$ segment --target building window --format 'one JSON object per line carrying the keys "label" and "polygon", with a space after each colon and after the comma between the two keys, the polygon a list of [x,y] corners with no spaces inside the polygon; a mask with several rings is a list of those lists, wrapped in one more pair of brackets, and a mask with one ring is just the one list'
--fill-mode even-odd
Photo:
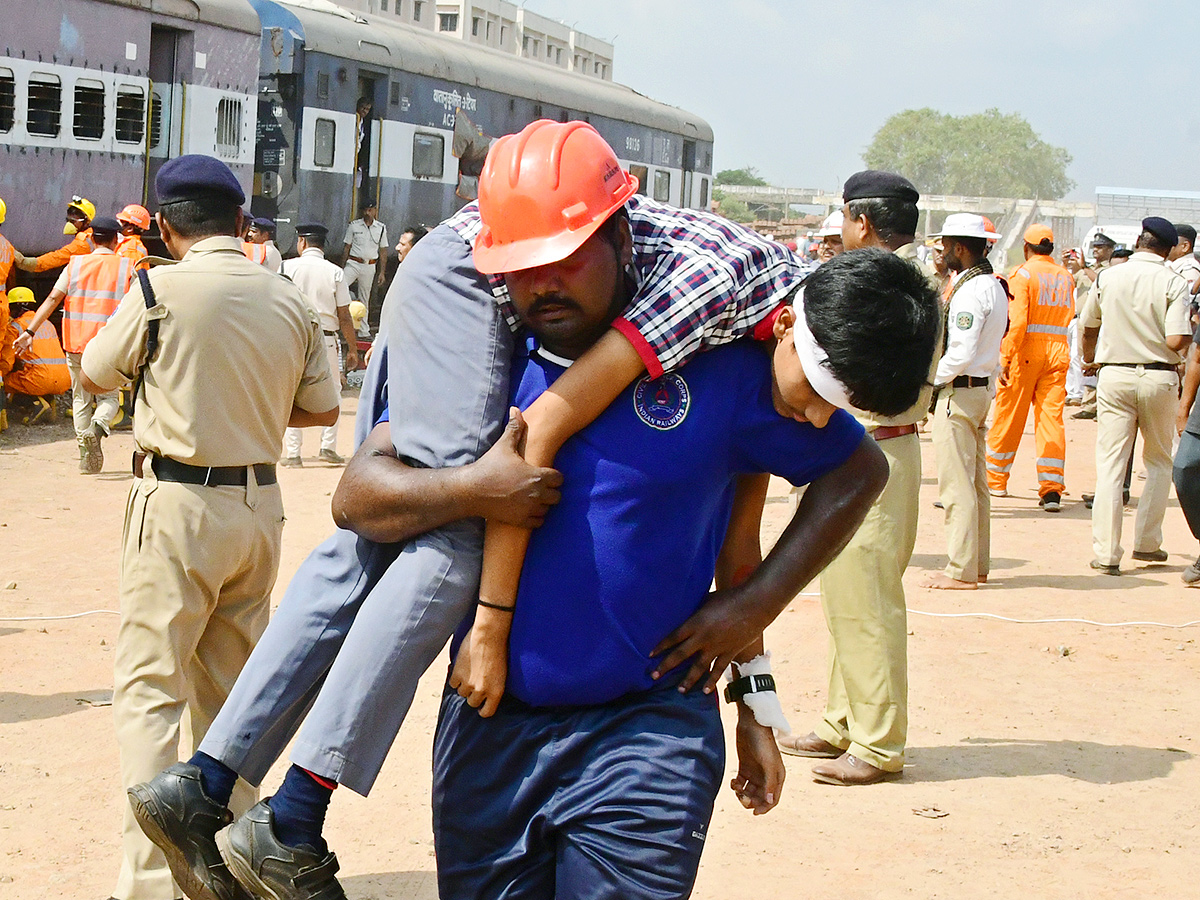
{"label": "building window", "polygon": [[[507,26],[501,24],[500,29],[500,37],[499,42],[501,47],[505,46],[506,40]],[[490,40],[490,27],[491,23],[489,21],[488,26],[488,36]]]}
{"label": "building window", "polygon": [[670,198],[670,185],[671,179],[670,172],[666,171],[656,170],[654,174],[653,199],[660,202],[669,202]]}
{"label": "building window", "polygon": [[413,177],[442,178],[444,170],[444,139],[442,135],[422,133],[416,133],[414,137],[413,150]]}
{"label": "building window", "polygon": [[418,22],[421,20],[421,16],[423,4],[422,0],[414,0],[413,7],[413,21]]}
{"label": "building window", "polygon": [[555,59],[556,65],[562,65],[562,48],[556,48],[555,53]]}
{"label": "building window", "polygon": [[316,80],[317,99],[328,101],[330,94],[330,75],[326,72],[318,72]]}
{"label": "building window", "polygon": [[439,30],[443,32],[457,32],[459,16],[457,13],[449,13],[447,14],[439,14]]}
{"label": "building window", "polygon": [[388,0],[380,0],[380,9],[382,13],[388,11]]}
{"label": "building window", "polygon": [[314,165],[320,167],[332,167],[334,163],[335,151],[336,123],[333,119],[317,118],[315,123],[314,140]]}
{"label": "building window", "polygon": [[140,88],[129,86],[120,86],[117,93],[115,128],[115,137],[118,142],[129,143],[141,143],[145,133],[145,115],[144,94]]}
{"label": "building window", "polygon": [[526,35],[523,39],[522,47],[522,51],[525,56],[529,55],[531,44],[531,39]]}
{"label": "building window", "polygon": [[95,140],[101,138],[104,132],[105,94],[104,85],[100,82],[81,80],[74,87],[74,102],[73,133],[76,138]]}
{"label": "building window", "polygon": [[547,42],[546,51],[546,55],[548,59],[552,57],[553,53],[553,49],[549,42]]}
{"label": "building window", "polygon": [[394,9],[395,15],[399,17],[403,15],[403,5],[402,0],[395,0]]}
{"label": "building window", "polygon": [[0,69],[0,132],[7,132],[12,129],[15,117],[15,79],[12,71],[8,69]]}
{"label": "building window", "polygon": [[242,101],[227,98],[219,101],[217,108],[216,145],[218,154],[222,156],[235,157],[239,155],[242,118]]}
{"label": "building window", "polygon": [[472,27],[471,32],[472,36],[477,37],[479,36],[480,23],[481,21],[480,17],[472,17]]}
{"label": "building window", "polygon": [[30,134],[52,137],[59,135],[61,112],[61,80],[55,75],[35,73],[30,76],[28,88],[28,104],[27,129]]}
{"label": "building window", "polygon": [[607,64],[601,65],[601,78],[606,80],[608,73],[608,68]]}
{"label": "building window", "polygon": [[599,74],[600,70],[600,63],[597,61],[593,63],[594,69],[594,74]]}

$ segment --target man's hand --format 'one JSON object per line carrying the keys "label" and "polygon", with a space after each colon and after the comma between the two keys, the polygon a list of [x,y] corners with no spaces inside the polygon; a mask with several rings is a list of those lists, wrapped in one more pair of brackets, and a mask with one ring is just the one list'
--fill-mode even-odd
{"label": "man's hand", "polygon": [[500,439],[470,468],[474,492],[483,517],[526,528],[535,528],[541,525],[550,506],[558,503],[561,498],[562,475],[555,469],[528,465],[522,455],[527,427],[518,408],[510,408],[510,420]]}
{"label": "man's hand", "polygon": [[479,709],[480,716],[487,718],[494,714],[503,695],[507,672],[507,628],[501,634],[478,621],[464,639],[457,655],[449,683],[470,706]]}
{"label": "man's hand", "polygon": [[25,256],[18,260],[15,260],[15,264],[17,268],[27,272],[36,272],[36,257]]}
{"label": "man's hand", "polygon": [[345,358],[346,371],[351,372],[357,370],[360,365],[360,361],[358,351],[356,346],[348,346]]}
{"label": "man's hand", "polygon": [[1011,383],[1011,364],[1002,360],[1000,368],[1000,373],[998,377],[999,386],[1006,387]]}
{"label": "man's hand", "polygon": [[378,271],[376,282],[377,285],[382,286],[385,280],[385,270],[382,269]]}
{"label": "man's hand", "polygon": [[738,721],[736,731],[736,747],[739,766],[737,774],[730,782],[730,786],[744,807],[753,811],[754,815],[761,815],[768,812],[778,804],[786,774],[786,770],[771,728],[759,724],[749,709],[738,703]]}
{"label": "man's hand", "polygon": [[27,332],[22,332],[13,343],[17,354],[24,354],[29,352],[32,346],[33,336]]}

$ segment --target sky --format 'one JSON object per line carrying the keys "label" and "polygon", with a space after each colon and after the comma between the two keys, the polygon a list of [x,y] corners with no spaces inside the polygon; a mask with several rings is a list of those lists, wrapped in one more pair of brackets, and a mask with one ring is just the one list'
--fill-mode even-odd
{"label": "sky", "polygon": [[1066,148],[1073,158],[1067,173],[1077,184],[1068,199],[1090,201],[1097,186],[1200,191],[1200,106],[1191,96],[1200,58],[1200,7],[1188,2],[1060,3],[1028,4],[941,0],[874,2],[783,0],[525,0],[527,9],[614,42],[614,78],[661,102],[683,108],[704,118],[714,130],[714,171],[752,166],[773,185],[802,188],[839,188],[847,176],[864,167],[860,156],[886,118],[905,109],[928,107],[958,116],[993,108],[1022,115],[1045,142]]}

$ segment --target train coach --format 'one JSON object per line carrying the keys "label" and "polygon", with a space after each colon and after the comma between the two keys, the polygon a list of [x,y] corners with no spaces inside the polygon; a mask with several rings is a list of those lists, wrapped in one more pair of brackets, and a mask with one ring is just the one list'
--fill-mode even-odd
{"label": "train coach", "polygon": [[[712,131],[703,120],[614,83],[573,73],[378,17],[364,16],[322,0],[43,0],[36,16],[13,18],[0,45],[0,196],[9,204],[4,233],[24,253],[40,253],[62,244],[57,224],[72,194],[86,195],[103,215],[137,200],[154,210],[153,177],[164,160],[186,153],[206,153],[225,160],[245,185],[252,213],[278,219],[280,248],[294,247],[294,225],[303,220],[326,221],[334,246],[362,206],[373,201],[395,234],[403,224],[435,224],[471,198],[489,139],[518,130],[537,118],[589,120],[608,140],[648,194],[679,206],[706,207],[711,189]],[[365,96],[373,105],[369,117],[356,116],[357,101]]]}

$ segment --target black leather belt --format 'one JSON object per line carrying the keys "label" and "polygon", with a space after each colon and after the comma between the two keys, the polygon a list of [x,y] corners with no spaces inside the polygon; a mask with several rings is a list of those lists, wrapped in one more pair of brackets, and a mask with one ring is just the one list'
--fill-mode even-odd
{"label": "black leather belt", "polygon": [[951,385],[956,388],[983,387],[988,387],[990,379],[987,377],[980,377],[961,375],[952,380]]}
{"label": "black leather belt", "polygon": [[[195,466],[160,456],[153,456],[153,469],[155,477],[160,481],[206,486],[247,486],[247,469],[254,468],[256,483],[261,486],[277,484],[276,468],[275,464],[256,464],[252,466],[209,467]],[[142,477],[146,454],[135,452],[133,458],[133,474],[137,477]]]}
{"label": "black leather belt", "polygon": [[1153,362],[1151,363],[1105,363],[1101,364],[1102,367],[1109,366],[1128,368],[1141,368],[1146,370],[1177,371],[1177,365],[1163,362]]}

